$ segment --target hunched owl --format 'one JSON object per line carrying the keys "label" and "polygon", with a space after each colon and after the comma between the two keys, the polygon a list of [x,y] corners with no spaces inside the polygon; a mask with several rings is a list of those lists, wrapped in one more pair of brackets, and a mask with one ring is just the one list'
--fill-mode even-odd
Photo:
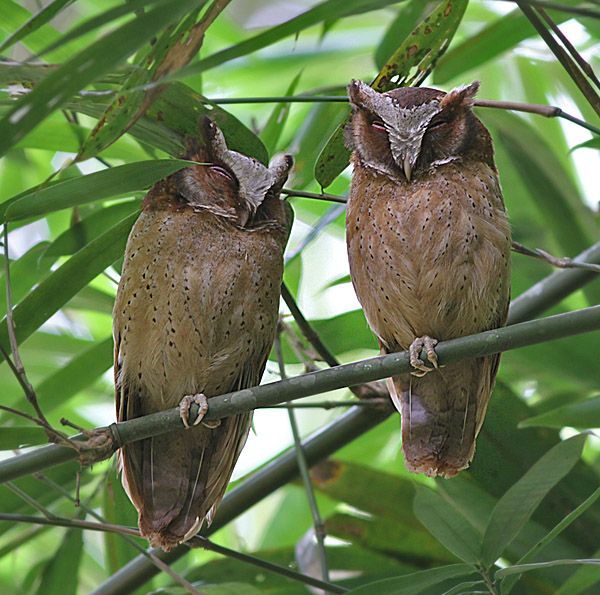
{"label": "hunched owl", "polygon": [[[283,271],[283,254],[292,223],[291,207],[280,198],[280,191],[294,162],[289,154],[273,160],[270,168],[247,156],[228,149],[222,133],[207,117],[199,122],[202,141],[189,137],[187,158],[201,164],[188,167],[155,184],[142,202],[142,211],[129,236],[121,278],[114,307],[115,377],[117,418],[121,421],[181,405],[182,417],[188,427],[189,406],[195,400],[205,412],[206,398],[259,384],[275,336]],[[220,423],[201,425],[125,445],[119,453],[125,489],[138,511],[140,532],[154,546],[168,550],[193,536],[206,520],[209,525],[222,498],[249,431],[252,413],[245,413],[222,419]]]}
{"label": "hunched owl", "polygon": [[[386,379],[392,400],[402,417],[402,446],[407,469],[412,472],[451,477],[467,467],[473,456],[476,437],[481,427],[499,364],[499,354],[438,368],[434,345],[442,341],[504,326],[510,298],[510,258],[511,236],[493,156],[493,144],[488,130],[471,111],[479,83],[458,87],[447,93],[429,88],[400,88],[381,94],[355,79],[348,88],[353,114],[347,137],[353,151],[354,168],[347,213],[347,244],[352,282],[370,326],[379,339],[382,354],[409,349],[414,372]],[[435,369],[426,366],[418,355],[423,347]]]}

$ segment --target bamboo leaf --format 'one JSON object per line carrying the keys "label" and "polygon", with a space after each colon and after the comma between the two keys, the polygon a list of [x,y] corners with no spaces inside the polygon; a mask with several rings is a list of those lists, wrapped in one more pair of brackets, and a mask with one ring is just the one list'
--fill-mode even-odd
{"label": "bamboo leaf", "polygon": [[[270,116],[260,134],[260,138],[265,145],[269,154],[273,155],[276,149],[278,141],[285,125],[292,104],[283,102],[276,104],[272,111]],[[300,71],[292,80],[286,91],[285,96],[288,97],[293,95],[302,74]]]}
{"label": "bamboo leaf", "polygon": [[[136,526],[138,521],[136,510],[124,490],[115,465],[114,464],[106,476],[106,484],[102,492],[102,506],[103,516],[108,523],[125,526]],[[105,532],[103,536],[105,546],[104,550],[106,563],[109,573],[114,574],[137,555],[137,550],[115,533]],[[140,538],[140,544],[145,543]]]}
{"label": "bamboo leaf", "polygon": [[[467,0],[445,0],[425,18],[418,25],[404,40],[387,61],[371,85],[376,91],[383,92],[397,87],[410,85],[418,86],[428,75],[434,67],[437,60],[446,50],[460,23],[467,5]],[[331,184],[335,179],[349,164],[350,150],[346,148],[344,127],[348,124],[350,117],[348,109],[348,115],[331,137],[319,157],[315,166],[315,177],[323,189]]]}
{"label": "bamboo leaf", "polygon": [[456,564],[432,569],[426,570],[389,579],[374,582],[349,591],[349,595],[416,595],[428,588],[439,584],[449,579],[469,575],[475,572],[474,568],[470,565],[466,564]]}
{"label": "bamboo leaf", "polygon": [[[130,229],[138,215],[132,214],[90,243],[78,252],[42,282],[15,307],[13,313],[17,340],[20,344],[93,279],[122,255]],[[10,352],[6,318],[0,324],[0,341],[6,350]]]}
{"label": "bamboo leaf", "polygon": [[77,529],[69,529],[56,553],[49,560],[42,572],[42,579],[37,592],[38,595],[58,594],[65,595],[76,595],[77,593],[79,567],[83,550],[83,534],[81,530]]}
{"label": "bamboo leaf", "polygon": [[[474,35],[469,36],[460,44],[451,50],[440,60],[433,77],[436,84],[443,83],[456,78],[463,73],[480,66],[509,50],[522,41],[535,35],[535,30],[520,10],[517,9],[487,25]],[[553,18],[558,25],[571,17],[566,13],[553,13]]]}
{"label": "bamboo leaf", "polygon": [[88,46],[42,80],[31,92],[24,95],[4,116],[0,121],[0,155],[4,153],[31,130],[48,115],[65,104],[78,91],[119,65],[132,53],[151,39],[158,32],[194,7],[199,0],[182,0],[176,3],[165,2],[138,16]]}
{"label": "bamboo leaf", "polygon": [[435,537],[446,547],[462,560],[475,565],[480,562],[479,552],[481,548],[480,544],[481,538],[465,517],[448,502],[431,489],[416,483],[416,493],[413,503],[413,509],[416,516]]}
{"label": "bamboo leaf", "polygon": [[41,27],[51,21],[58,12],[73,2],[73,0],[54,0],[44,7],[37,13],[10,35],[0,46],[0,52],[5,52],[8,48],[22,40],[31,33],[36,31]]}
{"label": "bamboo leaf", "polygon": [[213,12],[218,14],[230,0],[225,0],[211,5],[203,19],[196,23],[197,13],[208,0],[197,0],[194,7],[191,3],[189,14],[177,25],[172,28],[166,28],[144,56],[138,62],[138,68],[132,70],[116,96],[107,108],[95,127],[83,144],[76,160],[82,161],[92,157],[110,145],[135,123],[147,109],[165,91],[165,85],[152,85],[144,91],[139,88],[147,83],[151,83],[168,76],[189,62],[200,50],[206,29],[212,22]]}
{"label": "bamboo leaf", "polygon": [[198,74],[234,59],[257,51],[289,36],[295,35],[301,31],[318,23],[332,19],[336,19],[349,14],[354,14],[395,3],[398,0],[380,0],[376,3],[371,0],[326,0],[303,13],[279,25],[272,27],[265,31],[240,43],[207,57],[179,71],[177,78],[182,78]]}
{"label": "bamboo leaf", "polygon": [[9,427],[0,427],[0,450],[15,450],[29,446],[47,443],[48,439],[46,434],[42,428],[22,426],[13,426]]}
{"label": "bamboo leaf", "polygon": [[143,189],[190,164],[188,161],[171,159],[165,160],[152,160],[123,165],[63,181],[42,189],[34,188],[21,195],[7,204],[3,221],[10,221],[37,216],[50,212],[129,193]]}
{"label": "bamboo leaf", "polygon": [[580,458],[586,436],[580,434],[558,444],[539,459],[527,473],[510,488],[499,501],[494,510],[484,536],[482,548],[482,555],[483,563],[489,567],[500,557],[505,549],[518,534],[546,495],[562,478],[566,476]]}
{"label": "bamboo leaf", "polygon": [[596,397],[590,399],[556,408],[520,422],[519,427],[543,426],[561,428],[566,426],[584,429],[600,427],[600,397]]}
{"label": "bamboo leaf", "polygon": [[579,564],[600,565],[600,559],[574,559],[570,560],[554,560],[545,562],[526,564],[518,564],[498,570],[495,575],[498,578],[503,578],[510,575],[535,570],[552,567],[554,566]]}

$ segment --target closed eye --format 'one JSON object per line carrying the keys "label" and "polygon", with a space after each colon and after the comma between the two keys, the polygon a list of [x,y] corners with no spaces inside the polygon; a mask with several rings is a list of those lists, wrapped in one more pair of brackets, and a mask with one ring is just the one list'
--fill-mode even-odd
{"label": "closed eye", "polygon": [[432,121],[429,125],[428,130],[438,129],[448,124],[449,123],[445,120],[440,120],[436,121]]}
{"label": "closed eye", "polygon": [[234,181],[234,180],[231,174],[225,169],[219,166],[211,166],[209,169],[219,175],[225,178],[230,181]]}
{"label": "closed eye", "polygon": [[376,120],[372,122],[371,125],[374,129],[384,131],[386,130],[385,126],[382,121]]}

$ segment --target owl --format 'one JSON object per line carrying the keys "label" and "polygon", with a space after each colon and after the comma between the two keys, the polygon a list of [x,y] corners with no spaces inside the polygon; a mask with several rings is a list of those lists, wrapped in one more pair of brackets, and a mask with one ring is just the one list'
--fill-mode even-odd
{"label": "owl", "polygon": [[269,169],[254,159],[228,149],[222,131],[206,117],[199,122],[201,138],[189,137],[186,158],[198,162],[156,183],[143,200],[141,214],[129,236],[113,316],[114,321],[116,410],[119,422],[180,405],[182,418],[188,428],[125,445],[119,453],[124,488],[138,511],[140,532],[154,546],[167,551],[196,534],[205,521],[210,525],[248,435],[252,413],[239,414],[211,424],[188,424],[191,402],[197,402],[204,413],[210,397],[259,384],[275,337],[283,270],[283,255],[292,223],[291,207],[280,198],[280,191],[294,162],[289,154],[274,159]]}
{"label": "owl", "polygon": [[[352,283],[383,354],[409,349],[413,372],[386,379],[390,395],[401,415],[402,447],[408,471],[450,478],[469,465],[474,453],[475,439],[481,427],[498,368],[499,355],[488,356],[438,368],[434,347],[438,342],[500,327],[506,323],[510,294],[510,258],[511,236],[494,159],[491,135],[471,110],[479,82],[445,92],[428,88],[400,88],[381,94],[359,81],[353,80],[348,89],[353,112],[348,134],[354,168],[347,212],[347,245]],[[423,347],[433,367],[427,366],[419,357]]]}

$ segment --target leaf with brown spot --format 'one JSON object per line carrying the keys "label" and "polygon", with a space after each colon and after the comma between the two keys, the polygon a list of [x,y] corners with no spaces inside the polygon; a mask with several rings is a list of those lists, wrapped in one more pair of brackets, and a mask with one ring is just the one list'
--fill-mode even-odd
{"label": "leaf with brown spot", "polygon": [[218,0],[212,4],[201,20],[195,23],[198,13],[207,2],[202,0],[191,1],[189,3],[189,13],[175,29],[167,28],[152,47],[138,62],[138,68],[133,70],[122,87],[121,94],[110,104],[81,148],[76,158],[77,161],[83,161],[92,157],[115,141],[131,127],[161,95],[169,85],[166,84],[154,85],[144,91],[139,88],[149,83],[155,83],[174,73],[190,62],[197,54],[202,44],[206,30],[231,0]]}
{"label": "leaf with brown spot", "polygon": [[[445,0],[438,5],[404,40],[388,60],[370,86],[381,92],[403,86],[419,86],[433,69],[437,60],[446,50],[462,19],[468,0]],[[320,155],[315,166],[315,178],[323,188],[328,187],[348,165],[351,152],[345,145],[344,129],[350,119],[350,109],[348,115],[330,138]]]}

